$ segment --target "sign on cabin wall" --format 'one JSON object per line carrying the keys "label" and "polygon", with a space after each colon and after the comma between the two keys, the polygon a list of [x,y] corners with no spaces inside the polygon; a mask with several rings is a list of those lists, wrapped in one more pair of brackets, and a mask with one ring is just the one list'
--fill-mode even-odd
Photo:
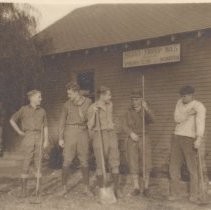
{"label": "sign on cabin wall", "polygon": [[159,64],[175,62],[179,62],[180,60],[180,44],[171,44],[173,45],[168,45],[159,47],[155,47],[143,49],[134,50],[130,51],[123,52],[123,68],[135,67],[139,66],[143,66],[155,64]]}

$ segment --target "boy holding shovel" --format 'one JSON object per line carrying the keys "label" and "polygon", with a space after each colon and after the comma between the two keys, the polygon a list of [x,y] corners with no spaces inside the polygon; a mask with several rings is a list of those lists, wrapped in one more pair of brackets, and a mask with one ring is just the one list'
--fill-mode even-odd
{"label": "boy holding shovel", "polygon": [[[21,179],[22,177],[22,192],[21,197],[27,197],[27,180],[29,176],[29,171],[31,162],[34,161],[35,167],[37,172],[38,171],[40,159],[40,146],[43,146],[44,150],[48,145],[48,131],[46,113],[44,109],[40,106],[42,99],[41,92],[37,90],[32,90],[27,93],[28,98],[30,103],[27,105],[21,107],[17,112],[13,114],[10,120],[10,124],[19,135],[23,137],[23,152],[24,156],[22,172]],[[42,174],[36,174],[36,176],[40,178]],[[42,142],[42,133],[44,137],[44,142]],[[18,126],[18,121],[21,125],[21,127]]]}
{"label": "boy holding shovel", "polygon": [[[103,144],[103,155],[105,160],[108,164],[111,171],[114,184],[114,192],[117,198],[121,196],[119,189],[119,166],[120,162],[119,157],[118,141],[114,126],[113,117],[113,105],[111,99],[111,92],[109,88],[101,86],[98,91],[99,99],[95,103],[90,106],[88,113],[88,128],[92,131],[93,135],[93,148],[97,167],[96,171],[98,184],[100,189],[102,189],[104,185],[103,172],[102,158],[101,147]],[[100,130],[102,139],[99,139],[99,132]],[[100,144],[102,140],[102,145]]]}
{"label": "boy holding shovel", "polygon": [[133,191],[129,194],[132,196],[136,196],[140,194],[140,187],[139,183],[140,175],[141,168],[143,165],[143,160],[142,156],[143,148],[143,110],[144,108],[145,126],[145,146],[144,151],[145,149],[146,177],[145,182],[143,188],[143,195],[148,196],[150,191],[148,190],[150,174],[151,166],[151,145],[149,137],[149,124],[153,122],[153,116],[151,111],[147,103],[143,100],[142,93],[138,90],[133,90],[131,94],[131,106],[126,113],[124,118],[123,129],[128,136],[127,143],[127,154],[129,169],[133,183]]}
{"label": "boy holding shovel", "polygon": [[183,86],[179,91],[181,98],[178,100],[175,108],[174,117],[176,125],[174,133],[174,137],[172,140],[170,162],[170,168],[169,166],[170,174],[170,193],[169,200],[175,200],[180,199],[180,190],[179,190],[181,174],[181,166],[185,160],[190,176],[190,183],[189,188],[190,194],[189,201],[195,203],[200,204],[202,201],[199,195],[199,183],[198,166],[197,155],[201,150],[203,146],[204,142],[205,125],[206,117],[206,109],[204,105],[199,101],[194,98],[194,94],[195,90],[193,87],[188,85],[189,86]]}

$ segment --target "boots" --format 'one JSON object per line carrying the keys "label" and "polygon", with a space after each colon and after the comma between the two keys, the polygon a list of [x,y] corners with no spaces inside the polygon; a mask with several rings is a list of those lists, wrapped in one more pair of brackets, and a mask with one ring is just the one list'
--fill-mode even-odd
{"label": "boots", "polygon": [[97,178],[97,184],[99,188],[102,188],[103,186],[103,176],[102,175],[98,175]]}
{"label": "boots", "polygon": [[62,170],[62,183],[63,187],[62,196],[66,196],[67,192],[67,183],[69,171],[69,168],[67,167],[63,167]]}
{"label": "boots", "polygon": [[87,167],[82,167],[81,169],[83,180],[84,188],[83,193],[88,196],[92,196],[93,195],[91,191],[90,192],[89,181],[89,168]]}
{"label": "boots", "polygon": [[138,174],[135,174],[131,175],[131,176],[133,184],[133,191],[128,195],[132,196],[136,196],[140,195],[140,190],[139,179],[139,175]]}
{"label": "boots", "polygon": [[26,198],[27,196],[27,178],[22,178],[22,182],[21,180],[22,184],[21,194],[20,197],[22,198]]}
{"label": "boots", "polygon": [[114,191],[115,195],[117,198],[121,198],[122,197],[122,193],[120,189],[119,182],[119,174],[112,174],[113,181],[114,185]]}

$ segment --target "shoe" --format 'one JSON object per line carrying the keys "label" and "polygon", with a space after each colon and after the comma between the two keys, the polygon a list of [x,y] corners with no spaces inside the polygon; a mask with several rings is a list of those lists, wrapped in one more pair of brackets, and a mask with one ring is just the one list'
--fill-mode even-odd
{"label": "shoe", "polygon": [[27,196],[27,179],[23,178],[25,179],[22,179],[22,187],[21,192],[19,196],[21,198],[26,198]]}
{"label": "shoe", "polygon": [[190,196],[189,199],[189,201],[195,204],[200,204],[200,202],[198,198],[194,196]]}
{"label": "shoe", "polygon": [[180,197],[169,195],[171,196],[168,196],[167,200],[170,201],[176,201],[182,199]]}
{"label": "shoe", "polygon": [[84,195],[89,197],[93,197],[94,194],[92,192],[89,186],[85,185],[83,189],[83,193]]}
{"label": "shoe", "polygon": [[143,195],[146,197],[150,197],[150,194],[149,189],[144,189],[143,191]]}
{"label": "shoe", "polygon": [[193,196],[190,196],[189,200],[190,202],[195,204],[198,205],[207,205],[209,202],[205,200],[202,201],[202,200],[197,197]]}
{"label": "shoe", "polygon": [[140,195],[141,191],[140,193],[140,189],[134,189],[130,194],[130,196],[136,196]]}
{"label": "shoe", "polygon": [[59,194],[59,196],[66,198],[68,193],[67,186],[65,185],[63,185],[63,189],[62,190]]}
{"label": "shoe", "polygon": [[123,198],[123,193],[121,189],[116,189],[115,192],[114,192],[117,199]]}

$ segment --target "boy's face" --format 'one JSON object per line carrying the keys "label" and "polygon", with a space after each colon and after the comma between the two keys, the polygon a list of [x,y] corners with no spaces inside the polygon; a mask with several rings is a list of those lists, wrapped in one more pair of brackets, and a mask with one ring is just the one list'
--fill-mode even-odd
{"label": "boy's face", "polygon": [[182,95],[182,101],[185,105],[186,104],[190,103],[193,99],[193,94],[185,94],[187,95]]}
{"label": "boy's face", "polygon": [[112,97],[111,92],[109,89],[108,91],[105,92],[107,93],[102,94],[103,101],[107,102],[106,103],[110,102]]}
{"label": "boy's face", "polygon": [[142,105],[142,98],[137,98],[139,97],[135,98],[131,98],[131,102],[133,107],[136,109],[141,107]]}
{"label": "boy's face", "polygon": [[71,89],[67,89],[67,94],[69,99],[70,97],[71,100],[75,100],[78,96],[79,95],[78,91],[75,91]]}
{"label": "boy's face", "polygon": [[33,95],[30,97],[30,102],[31,102],[37,106],[39,106],[41,104],[42,98],[41,93],[37,93]]}

